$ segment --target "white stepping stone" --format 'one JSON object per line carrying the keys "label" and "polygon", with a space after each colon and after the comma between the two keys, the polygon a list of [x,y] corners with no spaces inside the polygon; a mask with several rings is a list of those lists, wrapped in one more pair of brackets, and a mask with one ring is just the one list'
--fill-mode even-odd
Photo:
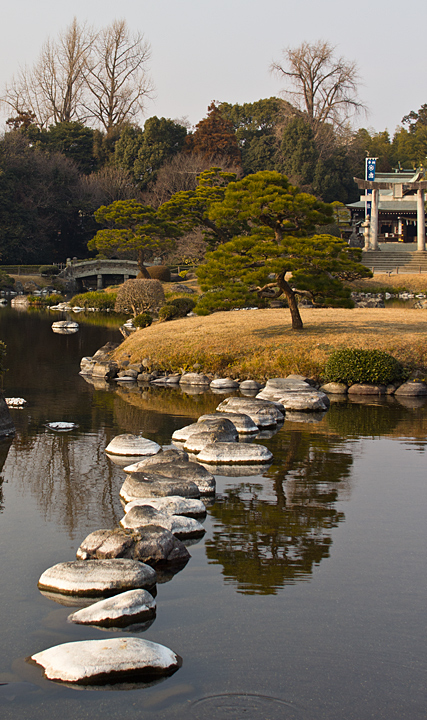
{"label": "white stepping stone", "polygon": [[213,380],[210,384],[210,388],[215,389],[236,389],[239,387],[239,383],[231,378],[219,378]]}
{"label": "white stepping stone", "polygon": [[26,399],[13,397],[12,398],[8,397],[10,398],[5,398],[5,401],[8,407],[17,408],[23,408],[27,403]]}
{"label": "white stepping stone", "polygon": [[65,643],[35,654],[30,658],[36,663],[43,667],[45,676],[51,680],[83,684],[98,684],[132,678],[172,674],[181,664],[181,658],[165,646],[135,637],[116,638]]}
{"label": "white stepping stone", "polygon": [[57,422],[50,422],[45,425],[48,429],[59,432],[67,432],[79,427],[76,423],[68,422],[63,422],[59,421]]}
{"label": "white stepping stone", "polygon": [[[152,480],[156,480],[160,482],[167,480],[173,480],[178,483],[194,483],[198,489],[199,494],[206,495],[214,494],[216,485],[214,476],[196,462],[190,462],[180,458],[173,462],[163,463],[158,465],[154,462],[155,458],[146,459],[151,462],[142,461],[133,465],[125,467],[125,471],[134,481],[144,480],[144,474],[148,473]],[[176,492],[160,493],[162,495],[183,495],[186,497],[198,497],[198,495],[190,494],[184,490],[184,493],[180,490]],[[132,472],[128,472],[131,466],[133,469]],[[152,496],[151,492],[146,495]],[[140,497],[139,493],[136,497]]]}
{"label": "white stepping stone", "polygon": [[180,515],[190,517],[198,517],[206,514],[206,506],[201,500],[185,498],[178,496],[170,496],[162,498],[141,498],[127,503],[125,507],[125,513],[127,513],[134,507],[144,505],[148,505],[163,513],[171,515]]}
{"label": "white stepping stone", "polygon": [[205,463],[224,464],[243,463],[248,464],[261,463],[269,463],[273,457],[272,453],[264,446],[258,444],[217,442],[206,446],[198,455],[199,461]]}
{"label": "white stepping stone", "polygon": [[284,406],[286,411],[313,412],[324,411],[328,410],[330,405],[330,401],[327,395],[320,391],[312,390],[299,393],[300,392],[292,392],[282,393],[280,396],[280,401]]}
{"label": "white stepping stone", "polygon": [[180,539],[190,537],[199,537],[205,534],[205,528],[196,519],[183,516],[164,513],[150,506],[144,506],[138,505],[129,510],[121,520],[120,525],[124,528],[137,530],[147,525],[157,525],[166,529]]}
{"label": "white stepping stone", "polygon": [[130,559],[116,558],[112,559],[106,559],[82,561],[81,560],[59,563],[46,570],[40,577],[38,584],[39,590],[46,590],[65,594],[80,595],[85,597],[116,593],[132,589],[151,589],[156,583],[156,572],[149,565]]}
{"label": "white stepping stone", "polygon": [[105,452],[112,455],[127,456],[139,456],[154,455],[160,452],[161,448],[156,442],[147,439],[141,436],[129,434],[117,435],[111,442],[110,442],[105,450]]}
{"label": "white stepping stone", "polygon": [[233,396],[225,400],[216,408],[218,412],[236,412],[248,415],[257,427],[271,427],[279,422],[283,422],[284,418],[283,414],[277,406],[271,401],[254,398],[237,397]]}
{"label": "white stepping stone", "polygon": [[[232,422],[236,429],[239,435],[244,434],[256,434],[259,430],[257,426],[248,415],[242,413],[221,411],[221,413],[206,414],[201,416],[196,424],[220,417],[224,417]],[[195,427],[193,425],[186,427]]]}
{"label": "white stepping stone", "polygon": [[121,627],[153,618],[156,612],[156,602],[150,593],[142,589],[137,589],[121,593],[111,598],[99,601],[85,608],[80,609],[68,616],[68,620],[77,624],[96,625],[100,625],[106,627]]}
{"label": "white stepping stone", "polygon": [[144,474],[140,472],[128,475],[120,490],[120,495],[126,503],[144,497],[156,497],[181,496],[187,498],[199,499],[201,494],[197,485],[191,481],[166,478],[157,474],[153,475]]}

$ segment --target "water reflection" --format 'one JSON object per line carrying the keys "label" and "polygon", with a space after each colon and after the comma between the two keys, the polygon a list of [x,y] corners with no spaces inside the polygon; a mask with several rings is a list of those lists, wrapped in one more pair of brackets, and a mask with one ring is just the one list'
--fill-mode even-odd
{"label": "water reflection", "polygon": [[279,588],[297,581],[309,579],[315,566],[328,556],[332,540],[332,529],[344,520],[344,514],[336,509],[334,505],[342,488],[348,492],[348,481],[353,461],[352,454],[342,448],[343,441],[323,435],[313,435],[306,431],[279,432],[275,439],[274,462],[264,476],[273,482],[266,491],[265,484],[247,481],[227,487],[223,495],[209,511],[215,521],[212,539],[206,541],[206,552],[210,561],[222,565],[225,578],[236,585],[239,593],[275,594]]}

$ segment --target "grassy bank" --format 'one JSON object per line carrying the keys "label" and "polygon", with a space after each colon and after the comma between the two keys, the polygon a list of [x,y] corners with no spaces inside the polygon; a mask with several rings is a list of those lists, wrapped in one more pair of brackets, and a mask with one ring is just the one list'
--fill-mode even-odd
{"label": "grassy bank", "polygon": [[344,347],[375,348],[387,351],[412,369],[421,368],[427,372],[427,311],[408,309],[301,309],[305,329],[300,332],[292,330],[288,309],[275,309],[216,313],[210,316],[186,318],[165,323],[157,323],[135,333],[121,344],[114,355],[118,361],[141,362],[145,357],[149,359],[151,368],[172,371],[189,371],[194,369],[236,377],[260,379],[297,373],[319,378],[329,354],[335,349]]}

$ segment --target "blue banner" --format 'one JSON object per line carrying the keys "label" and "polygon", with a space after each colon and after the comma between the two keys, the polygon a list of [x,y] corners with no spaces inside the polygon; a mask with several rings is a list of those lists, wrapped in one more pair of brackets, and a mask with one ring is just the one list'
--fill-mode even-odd
{"label": "blue banner", "polygon": [[[376,158],[369,158],[368,156],[365,160],[365,180],[371,181],[375,181],[376,163]],[[365,203],[365,217],[371,217],[371,200],[367,199]],[[369,189],[365,191],[368,196],[372,195],[372,190]]]}

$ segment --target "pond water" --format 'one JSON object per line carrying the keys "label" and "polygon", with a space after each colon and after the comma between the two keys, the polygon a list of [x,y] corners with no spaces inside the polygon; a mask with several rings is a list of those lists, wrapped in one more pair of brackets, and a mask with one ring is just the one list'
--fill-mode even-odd
{"label": "pond water", "polygon": [[[51,646],[72,640],[111,637],[118,633],[66,623],[70,609],[42,595],[36,587],[40,573],[57,562],[74,559],[79,544],[91,530],[116,527],[123,514],[118,494],[125,474],[105,456],[104,449],[113,436],[125,432],[139,433],[168,447],[173,431],[215,408],[222,397],[213,394],[189,395],[177,390],[93,385],[78,375],[80,357],[92,354],[108,340],[120,341],[119,331],[112,325],[81,324],[78,334],[63,336],[51,332],[52,315],[0,309],[0,336],[8,347],[4,394],[26,398],[26,409],[11,411],[18,432],[13,441],[0,443],[1,638],[0,681],[0,718],[26,720],[136,719],[211,720],[369,720],[416,720],[424,718],[426,539],[426,452],[427,406],[418,400],[400,404],[393,399],[335,403],[319,423],[286,422],[277,434],[257,440],[272,450],[275,462],[257,476],[217,476],[217,497],[208,510],[205,538],[190,548],[192,558],[182,571],[158,586],[156,620],[141,636],[169,647],[183,657],[183,665],[173,676],[150,686],[125,685],[91,689],[69,687],[44,680],[41,669],[27,663],[25,658]],[[77,422],[78,428],[65,435],[49,431],[44,424],[55,421]]]}

